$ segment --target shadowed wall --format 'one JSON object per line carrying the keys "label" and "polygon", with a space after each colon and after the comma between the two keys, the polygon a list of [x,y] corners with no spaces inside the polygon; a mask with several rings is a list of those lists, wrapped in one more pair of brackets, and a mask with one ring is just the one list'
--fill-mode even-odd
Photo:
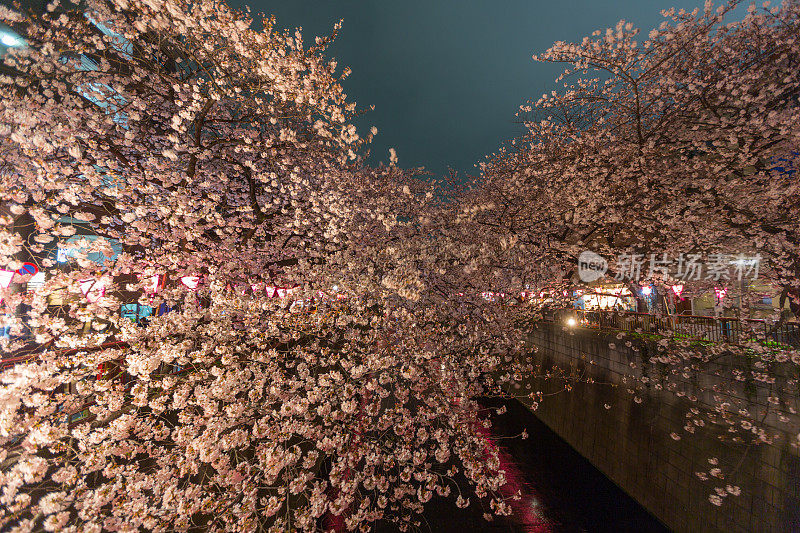
{"label": "shadowed wall", "polygon": [[[714,403],[705,391],[720,381],[732,365],[741,365],[742,361],[724,359],[706,366],[696,375],[681,379],[679,385],[688,396],[697,395],[697,402],[690,402],[655,386],[664,382],[665,369],[647,362],[646,345],[638,351],[628,347],[608,347],[613,337],[587,330],[566,331],[558,324],[542,324],[531,335],[530,341],[537,347],[536,362],[547,369],[556,365],[576,377],[590,378],[599,383],[590,384],[574,380],[574,390],[543,398],[535,412],[537,417],[670,528],[680,532],[710,531],[715,532],[800,531],[800,459],[797,448],[790,446],[797,436],[785,432],[785,426],[768,417],[765,425],[780,436],[772,445],[748,446],[718,439],[726,434],[726,428],[717,425],[700,428],[691,436],[683,430],[689,408],[710,408]],[[768,389],[743,383],[731,393],[731,404],[740,399],[757,411],[767,405]],[[714,487],[741,486],[741,496],[726,496],[721,507],[713,506],[707,499]],[[640,395],[642,403],[636,403],[629,389],[632,375],[649,377],[649,388]],[[726,477],[722,480],[712,477],[703,483],[694,473],[712,468],[707,460],[716,457]],[[563,388],[563,384],[533,379],[532,389],[553,392]],[[786,366],[773,369],[779,380],[792,379]],[[683,437],[676,441],[669,435],[674,432]]]}

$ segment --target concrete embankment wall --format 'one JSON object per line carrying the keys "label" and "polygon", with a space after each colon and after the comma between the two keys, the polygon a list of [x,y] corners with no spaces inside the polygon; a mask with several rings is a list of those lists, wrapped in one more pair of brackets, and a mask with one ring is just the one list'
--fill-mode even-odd
{"label": "concrete embankment wall", "polygon": [[[755,413],[764,411],[770,391],[762,385],[730,383],[720,386],[733,365],[741,365],[741,361],[721,360],[685,375],[670,375],[663,366],[650,363],[645,342],[638,351],[624,345],[611,348],[608,343],[622,344],[614,335],[586,329],[566,329],[559,325],[544,323],[531,333],[530,342],[538,348],[534,361],[544,370],[558,366],[571,376],[572,390],[558,393],[566,382],[559,379],[532,378],[531,389],[545,392],[535,411],[536,416],[667,526],[678,532],[711,532],[800,531],[800,457],[796,446],[797,433],[786,432],[787,426],[768,414],[766,424],[771,432],[778,435],[773,444],[755,446],[731,441],[725,424],[709,424],[689,435],[684,429],[689,409],[713,409],[712,386],[727,396],[733,406],[742,401]],[[741,495],[725,497],[720,507],[710,504],[709,496],[717,486],[724,489],[728,485],[741,487]],[[712,477],[704,482],[695,473],[710,471],[709,458],[717,458],[726,479]],[[797,377],[789,375],[796,368],[788,365],[782,369],[773,369],[782,383]],[[632,376],[647,377],[645,388],[631,395]],[[685,393],[683,398],[664,390],[669,382]],[[673,432],[681,436],[679,441],[670,437]]]}

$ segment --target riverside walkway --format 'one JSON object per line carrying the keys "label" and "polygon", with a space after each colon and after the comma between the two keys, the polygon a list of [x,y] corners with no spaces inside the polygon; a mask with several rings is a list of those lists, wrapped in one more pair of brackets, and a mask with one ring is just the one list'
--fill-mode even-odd
{"label": "riverside walkway", "polygon": [[545,321],[561,323],[568,326],[608,330],[629,331],[657,335],[670,335],[699,341],[741,343],[754,339],[794,347],[800,347],[800,322],[793,320],[777,322],[761,319],[698,316],[694,315],[662,315],[646,313],[597,310],[568,309],[555,309],[545,314]]}

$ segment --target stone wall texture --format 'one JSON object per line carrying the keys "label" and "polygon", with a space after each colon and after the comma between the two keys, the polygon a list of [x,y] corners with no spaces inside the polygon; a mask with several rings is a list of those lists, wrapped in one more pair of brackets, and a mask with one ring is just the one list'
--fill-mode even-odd
{"label": "stone wall texture", "polygon": [[[679,532],[800,532],[800,455],[796,446],[797,435],[786,432],[786,426],[767,416],[765,425],[778,436],[772,444],[750,445],[732,442],[726,437],[727,427],[708,425],[690,435],[683,430],[689,408],[712,408],[714,402],[704,392],[725,374],[726,366],[741,365],[742,361],[722,360],[682,379],[679,384],[687,396],[697,395],[693,402],[657,386],[664,370],[648,362],[645,350],[624,346],[609,346],[614,334],[544,323],[531,333],[530,342],[537,347],[535,362],[544,369],[559,367],[575,378],[571,391],[556,392],[564,387],[560,380],[532,378],[531,389],[555,393],[539,399],[535,415],[668,527]],[[756,412],[766,406],[770,391],[761,386],[743,383],[739,389],[726,387],[733,405],[744,401]],[[741,487],[741,495],[724,497],[722,506],[711,505],[708,498],[715,488],[727,485]],[[705,482],[695,474],[710,471],[710,457],[717,458],[726,478],[722,480],[712,477]],[[648,389],[630,394],[631,375],[649,376]],[[793,367],[781,379],[792,379]],[[673,432],[681,436],[679,441],[670,437]],[[533,399],[522,400],[532,407]]]}

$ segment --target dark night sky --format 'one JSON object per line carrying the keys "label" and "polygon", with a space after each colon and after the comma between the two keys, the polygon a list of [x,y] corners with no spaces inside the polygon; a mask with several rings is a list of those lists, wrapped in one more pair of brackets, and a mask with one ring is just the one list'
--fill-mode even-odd
{"label": "dark night sky", "polygon": [[354,73],[344,82],[348,99],[363,108],[374,105],[376,109],[358,122],[362,135],[373,124],[380,130],[372,145],[373,159],[387,161],[389,146],[397,149],[400,167],[424,166],[439,176],[450,166],[462,173],[475,171],[473,165],[520,131],[514,115],[519,105],[557,87],[552,81],[561,70],[552,65],[536,64],[530,55],[542,52],[557,40],[577,42],[594,30],[614,26],[621,17],[641,28],[644,36],[662,21],[660,10],[671,7],[691,9],[702,5],[702,0],[397,0],[232,0],[234,6],[249,4],[253,13],[275,14],[279,28],[302,27],[305,42],[313,42],[313,36],[328,34],[336,21],[344,18],[344,27],[329,53],[343,66],[350,66]]}

